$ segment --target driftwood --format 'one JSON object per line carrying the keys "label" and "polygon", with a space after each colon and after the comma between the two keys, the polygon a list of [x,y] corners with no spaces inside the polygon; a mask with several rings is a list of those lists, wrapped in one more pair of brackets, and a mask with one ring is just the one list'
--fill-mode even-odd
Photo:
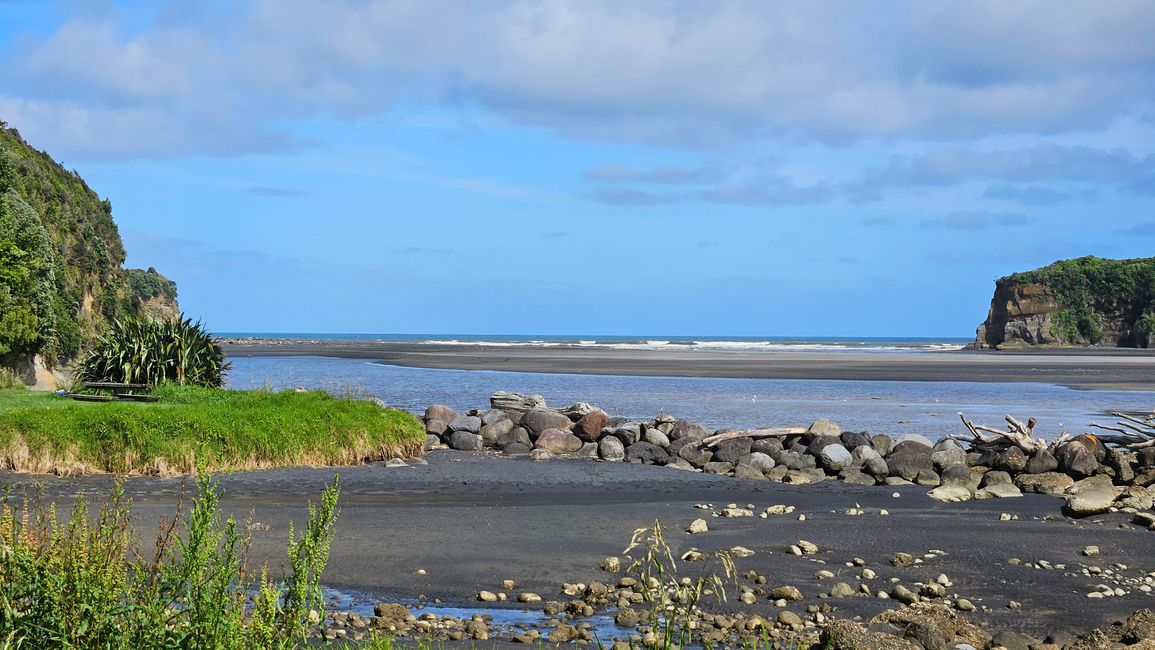
{"label": "driftwood", "polygon": [[804,434],[807,429],[803,427],[787,427],[783,428],[766,428],[734,430],[709,436],[698,441],[686,444],[695,448],[701,446],[712,447],[723,441],[741,438],[757,438],[778,437]]}
{"label": "driftwood", "polygon": [[952,435],[948,437],[967,443],[972,449],[982,451],[1002,451],[1014,446],[1021,448],[1024,452],[1033,453],[1053,447],[1043,438],[1034,436],[1033,429],[1036,421],[1032,418],[1025,424],[1009,415],[1004,416],[1008,425],[1006,430],[1001,430],[981,424],[975,424],[969,420],[960,411],[959,416],[971,435],[970,439]]}
{"label": "driftwood", "polygon": [[1112,412],[1111,415],[1120,419],[1112,425],[1104,425],[1093,422],[1089,426],[1114,433],[1112,434],[1096,434],[1097,438],[1105,444],[1110,444],[1134,450],[1155,447],[1155,410],[1149,415],[1142,418],[1119,412]]}

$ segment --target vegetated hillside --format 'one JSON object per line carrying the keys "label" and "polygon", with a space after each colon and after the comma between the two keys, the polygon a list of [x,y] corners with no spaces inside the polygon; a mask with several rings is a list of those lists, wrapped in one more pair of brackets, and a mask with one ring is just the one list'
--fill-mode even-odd
{"label": "vegetated hillside", "polygon": [[122,316],[144,312],[163,317],[177,312],[175,284],[152,269],[145,271],[121,269],[126,254],[107,199],[102,200],[76,172],[66,170],[50,156],[29,146],[16,131],[0,120],[0,368],[21,369],[26,374],[37,354],[50,367],[66,363],[113,320]]}
{"label": "vegetated hillside", "polygon": [[1111,260],[1094,257],[1060,261],[1036,270],[1012,274],[998,280],[987,320],[977,328],[976,348],[998,348],[1040,346],[1102,346],[1146,348],[1155,347],[1155,258]]}

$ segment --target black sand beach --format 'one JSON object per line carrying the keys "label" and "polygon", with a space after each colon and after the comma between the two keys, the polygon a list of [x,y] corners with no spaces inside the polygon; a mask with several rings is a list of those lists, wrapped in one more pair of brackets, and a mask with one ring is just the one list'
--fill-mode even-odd
{"label": "black sand beach", "polygon": [[[980,610],[968,615],[991,630],[1016,630],[1040,636],[1060,629],[1080,633],[1155,602],[1155,597],[1128,587],[1126,596],[1090,600],[1085,594],[1110,578],[1082,574],[1087,564],[1113,569],[1126,581],[1155,571],[1151,532],[1125,524],[1127,515],[1111,514],[1074,521],[1061,517],[1056,498],[1037,495],[953,504],[935,503],[918,487],[857,487],[839,482],[797,486],[763,481],[747,481],[658,467],[576,460],[533,461],[442,451],[429,454],[429,465],[388,469],[378,465],[338,469],[291,469],[222,476],[225,508],[243,519],[251,508],[268,530],[256,532],[254,551],[275,569],[283,563],[288,520],[303,524],[306,505],[336,473],[342,482],[341,513],[325,583],[382,600],[433,598],[469,607],[479,589],[499,590],[501,579],[510,578],[547,600],[561,599],[562,583],[612,579],[598,568],[604,556],[620,554],[634,530],[661,519],[676,553],[694,546],[706,552],[742,544],[756,554],[737,561],[740,572],[753,569],[769,577],[768,588],[794,584],[807,598],[788,607],[800,613],[805,605],[825,601],[837,607],[836,617],[872,614],[896,604],[870,596],[817,600],[839,580],[857,587],[860,568],[844,564],[857,557],[878,573],[870,592],[891,589],[891,577],[909,585],[945,574],[953,583],[948,592],[971,600]],[[152,521],[173,510],[181,479],[133,478],[127,483],[145,540]],[[106,476],[73,478],[35,477],[3,472],[0,481],[25,486],[38,481],[46,486],[46,497],[68,499],[82,493],[93,499],[106,495],[112,479]],[[774,504],[795,505],[794,514],[768,517],[715,518],[694,504],[752,504],[760,511]],[[946,553],[912,566],[897,569],[887,562],[899,550],[920,557],[936,548]],[[819,545],[818,555],[797,557],[785,549],[802,538]],[[697,517],[706,517],[711,532],[690,536],[683,531]],[[1088,559],[1079,553],[1088,544],[1098,544],[1103,554]],[[763,597],[752,610],[773,613],[778,609]],[[1030,568],[1041,559],[1066,569]],[[825,568],[837,576],[821,581],[814,574]],[[859,506],[866,514],[850,517],[844,511]],[[1015,513],[1019,520],[1000,521],[1000,513]],[[1009,610],[1011,600],[1023,605]]]}
{"label": "black sand beach", "polygon": [[1042,382],[1082,389],[1126,390],[1155,390],[1155,351],[1111,349],[1058,349],[1015,352],[980,352],[964,351],[904,353],[869,352],[783,352],[711,350],[626,350],[601,347],[500,347],[480,345],[362,341],[318,341],[263,339],[244,339],[225,342],[224,349],[229,356],[286,356],[303,355],[369,359],[395,365],[424,368],[618,375],[757,378],[780,379]]}

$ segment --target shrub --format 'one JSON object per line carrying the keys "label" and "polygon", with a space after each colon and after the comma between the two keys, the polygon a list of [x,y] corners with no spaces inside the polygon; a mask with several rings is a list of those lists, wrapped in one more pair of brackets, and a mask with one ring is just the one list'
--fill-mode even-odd
{"label": "shrub", "polygon": [[219,345],[198,320],[194,322],[182,316],[174,321],[155,320],[145,317],[133,317],[115,321],[112,328],[81,361],[78,377],[83,381],[96,382],[138,383],[156,385],[164,382],[220,387],[229,366]]}
{"label": "shrub", "polygon": [[95,517],[90,519],[85,501],[77,501],[68,520],[58,521],[55,504],[12,504],[6,496],[0,506],[0,637],[8,648],[212,648],[219,649],[308,647],[308,639],[324,616],[319,580],[328,559],[339,492],[336,478],[322,493],[319,505],[310,504],[308,524],[298,539],[290,532],[288,551],[289,567],[282,583],[271,581],[266,567],[258,572],[249,567],[248,552],[252,520],[242,528],[233,518],[221,519],[218,483],[209,476],[197,478],[195,498],[188,515],[161,524],[153,551],[147,556],[130,527],[130,505],[119,485]]}

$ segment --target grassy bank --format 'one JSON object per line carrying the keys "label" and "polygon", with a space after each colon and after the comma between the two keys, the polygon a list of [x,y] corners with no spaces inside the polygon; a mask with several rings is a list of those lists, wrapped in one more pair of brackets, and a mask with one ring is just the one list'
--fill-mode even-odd
{"label": "grassy bank", "polygon": [[306,465],[348,465],[420,453],[425,431],[409,413],[379,407],[369,401],[335,397],[320,391],[299,392],[238,391],[167,385],[153,391],[161,400],[155,403],[83,403],[49,394],[15,389],[0,390],[0,460],[5,468],[28,472],[68,474],[98,472],[160,474],[191,473],[198,468],[224,471]]}

